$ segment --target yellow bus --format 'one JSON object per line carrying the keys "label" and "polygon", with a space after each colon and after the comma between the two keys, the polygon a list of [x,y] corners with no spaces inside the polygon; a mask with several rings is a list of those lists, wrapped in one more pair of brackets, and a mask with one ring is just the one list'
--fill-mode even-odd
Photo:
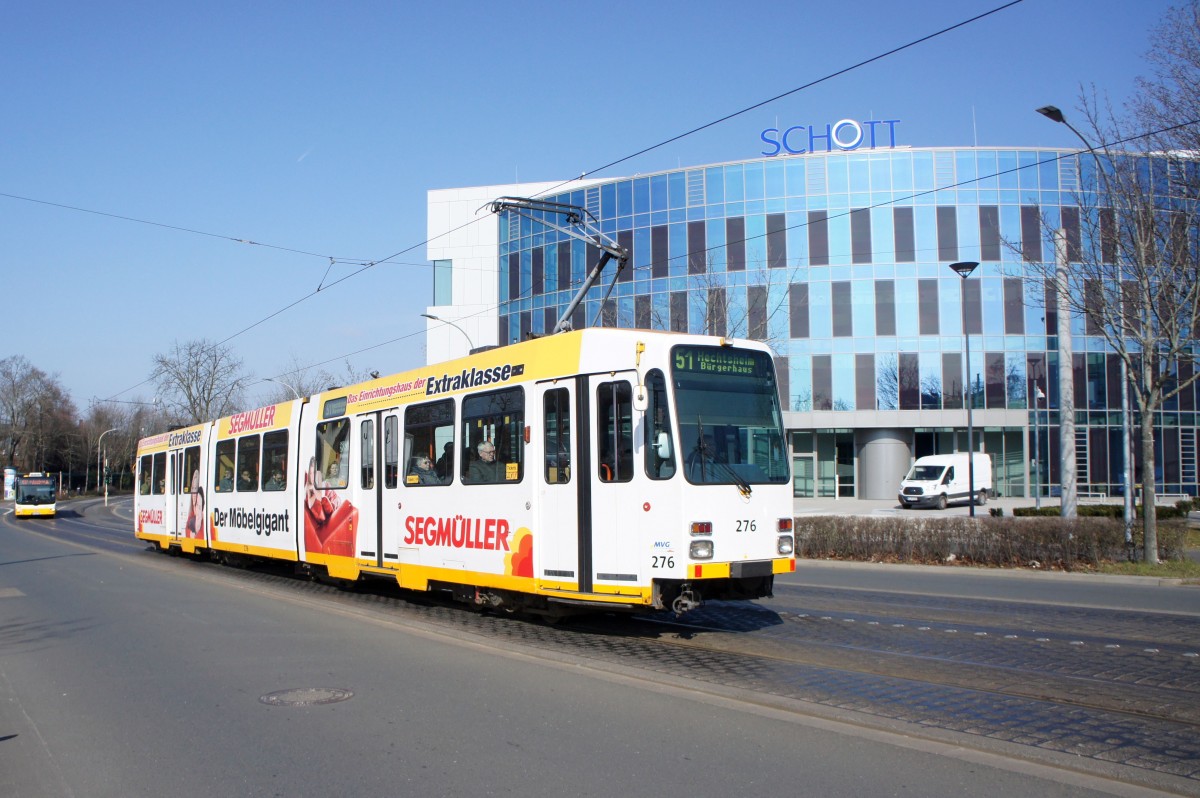
{"label": "yellow bus", "polygon": [[54,517],[56,513],[56,498],[57,488],[55,476],[38,472],[21,475],[15,481],[15,517]]}

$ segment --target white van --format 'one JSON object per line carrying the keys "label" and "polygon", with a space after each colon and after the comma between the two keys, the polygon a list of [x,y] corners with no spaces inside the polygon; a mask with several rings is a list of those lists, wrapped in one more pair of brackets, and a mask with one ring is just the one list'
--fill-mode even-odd
{"label": "white van", "polygon": [[[918,458],[900,485],[898,498],[902,507],[932,506],[942,510],[951,502],[968,502],[970,493],[969,454],[965,453],[926,456]],[[991,460],[987,454],[974,453],[974,486],[977,505],[984,505],[993,488]]]}

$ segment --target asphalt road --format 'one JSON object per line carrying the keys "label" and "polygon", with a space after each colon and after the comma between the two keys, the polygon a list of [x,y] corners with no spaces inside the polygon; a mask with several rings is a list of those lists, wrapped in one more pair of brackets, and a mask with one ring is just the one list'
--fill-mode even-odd
{"label": "asphalt road", "polygon": [[[517,621],[504,638],[481,637],[465,610],[446,610],[441,626],[374,608],[370,595],[351,602],[265,580],[241,579],[238,572],[147,552],[123,530],[118,513],[20,524],[0,515],[0,796],[155,796],[391,794],[408,795],[686,795],[797,794],[831,796],[894,795],[1037,795],[1152,794],[1138,787],[977,746],[887,731],[845,718],[669,678],[653,678],[654,663],[612,662],[555,646],[550,650],[522,642],[543,632],[583,637]],[[1190,793],[1192,782],[1164,782],[1168,788]],[[787,590],[806,590],[803,568]],[[798,597],[783,590],[777,601],[792,607]],[[282,706],[262,699],[281,692]],[[611,647],[611,634],[594,645]]]}

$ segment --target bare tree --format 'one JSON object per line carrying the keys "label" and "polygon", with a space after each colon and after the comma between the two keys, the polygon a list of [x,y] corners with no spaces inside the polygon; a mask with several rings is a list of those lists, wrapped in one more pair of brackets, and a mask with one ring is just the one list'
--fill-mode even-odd
{"label": "bare tree", "polygon": [[242,405],[243,391],[250,378],[244,370],[242,360],[234,355],[232,349],[202,339],[182,343],[176,342],[169,352],[155,355],[151,378],[157,385],[159,397],[175,424],[193,424],[214,419],[236,411]]}
{"label": "bare tree", "polygon": [[880,353],[877,357],[876,380],[876,393],[878,410],[899,410],[900,377],[897,356],[893,353]]}
{"label": "bare tree", "polygon": [[[789,286],[800,268],[767,268],[765,262],[746,262],[744,270],[722,271],[715,269],[715,260],[711,251],[706,258],[706,268],[688,275],[688,314],[693,323],[704,334],[756,340],[764,343],[776,353],[784,351],[789,338],[786,330],[780,330],[779,320],[788,318]],[[651,309],[650,322],[656,329],[671,329],[670,320],[658,309]],[[731,275],[743,275],[743,281],[731,282]],[[612,326],[622,326],[614,316]]]}
{"label": "bare tree", "polygon": [[[1196,359],[1200,317],[1200,162],[1200,7],[1195,0],[1171,11],[1153,33],[1149,57],[1155,73],[1138,81],[1138,92],[1121,116],[1090,92],[1080,98],[1092,152],[1079,155],[1082,188],[1074,193],[1075,208],[1064,208],[1062,219],[1052,224],[1068,267],[1066,302],[1072,314],[1084,318],[1087,336],[1099,336],[1127,368],[1129,392],[1139,413],[1142,472],[1144,557],[1149,564],[1158,562],[1156,526],[1155,421],[1165,403],[1200,380]],[[1026,277],[1050,286],[1047,306],[1052,308],[1057,300],[1054,262],[1038,262],[1026,252]]]}
{"label": "bare tree", "polygon": [[70,438],[76,423],[76,407],[55,375],[48,374],[33,365],[23,356],[13,356],[0,360],[0,461],[23,470],[57,470],[69,468]]}

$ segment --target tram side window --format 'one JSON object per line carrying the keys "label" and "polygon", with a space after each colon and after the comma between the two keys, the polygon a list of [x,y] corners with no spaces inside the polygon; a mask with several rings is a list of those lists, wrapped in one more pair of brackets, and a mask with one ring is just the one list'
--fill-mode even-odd
{"label": "tram side window", "polygon": [[455,444],[454,435],[454,400],[443,400],[420,405],[411,406],[406,409],[404,430],[406,446],[405,484],[409,486],[442,485],[452,481]]}
{"label": "tram side window", "polygon": [[265,477],[263,491],[281,491],[287,488],[288,469],[287,462],[288,430],[282,430],[263,434],[262,462],[263,466],[262,472]]}
{"label": "tram side window", "polygon": [[632,393],[630,383],[625,380],[599,384],[597,388],[596,405],[596,420],[600,453],[598,461],[598,477],[605,482],[627,482],[632,479],[633,471],[632,434]]}
{"label": "tram side window", "polygon": [[348,457],[349,453],[350,423],[346,417],[334,421],[324,422],[317,425],[317,437],[316,454],[310,465],[310,470],[315,470],[314,479],[315,487],[334,488],[347,488],[349,473]]}
{"label": "tram side window", "polygon": [[155,495],[163,495],[166,491],[166,477],[167,473],[166,462],[166,452],[154,454],[153,460],[152,493]]}
{"label": "tram side window", "polygon": [[462,406],[462,460],[461,473],[464,484],[515,483],[523,478],[524,436],[524,392],[520,387],[465,397]]}
{"label": "tram side window", "polygon": [[374,422],[371,418],[362,421],[360,428],[360,485],[362,489],[369,490],[374,488],[375,460],[374,453],[375,443]]}
{"label": "tram side window", "polygon": [[654,369],[647,374],[645,382],[649,402],[644,426],[646,434],[644,464],[646,474],[652,479],[668,479],[676,473],[675,452],[665,378],[660,370]]}
{"label": "tram side window", "polygon": [[259,469],[260,439],[257,434],[240,438],[237,445],[237,488],[239,492],[257,491],[259,487]]}
{"label": "tram side window", "polygon": [[393,489],[397,487],[398,481],[398,416],[390,415],[384,419],[384,484],[385,488]]}
{"label": "tram side window", "polygon": [[150,495],[151,491],[151,477],[152,467],[151,463],[152,459],[150,455],[145,455],[140,458],[139,465],[139,491],[140,495]]}
{"label": "tram side window", "polygon": [[216,454],[214,466],[215,470],[215,492],[222,493],[233,491],[234,481],[234,472],[236,441],[231,439],[217,442],[216,447]]}
{"label": "tram side window", "polygon": [[570,433],[570,398],[569,391],[563,387],[545,392],[544,398],[544,425],[545,479],[548,484],[564,484],[570,481],[571,446]]}
{"label": "tram side window", "polygon": [[183,493],[198,493],[201,484],[200,463],[200,446],[193,446],[185,449],[183,456]]}

